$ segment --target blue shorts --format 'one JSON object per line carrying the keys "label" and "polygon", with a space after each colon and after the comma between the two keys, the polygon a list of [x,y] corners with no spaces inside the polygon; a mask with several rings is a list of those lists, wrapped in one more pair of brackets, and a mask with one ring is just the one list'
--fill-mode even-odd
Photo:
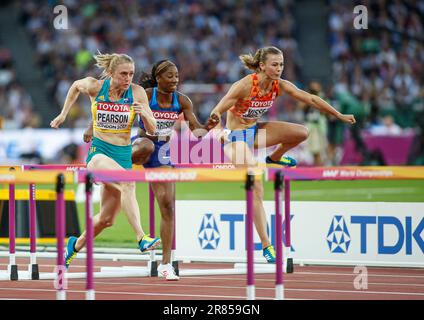
{"label": "blue shorts", "polygon": [[241,141],[245,142],[249,147],[249,148],[253,149],[255,140],[258,130],[257,124],[253,125],[253,126],[243,130],[230,130],[230,132],[228,136],[229,141],[224,143],[224,145],[234,142]]}
{"label": "blue shorts", "polygon": [[168,141],[152,141],[154,144],[155,148],[148,161],[143,166],[146,168],[155,168],[163,166],[173,166],[171,161],[170,154],[170,142]]}

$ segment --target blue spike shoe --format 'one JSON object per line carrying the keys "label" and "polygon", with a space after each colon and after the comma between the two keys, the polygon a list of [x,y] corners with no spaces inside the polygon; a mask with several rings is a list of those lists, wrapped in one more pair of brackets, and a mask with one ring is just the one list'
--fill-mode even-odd
{"label": "blue spike shoe", "polygon": [[281,161],[276,161],[272,160],[268,155],[265,160],[267,164],[276,164],[281,165],[287,167],[294,167],[297,165],[297,161],[295,159],[288,156],[284,156],[279,160]]}
{"label": "blue spike shoe", "polygon": [[147,235],[144,235],[142,239],[139,242],[139,248],[142,253],[152,250],[156,249],[161,243],[161,242],[160,238],[152,238]]}
{"label": "blue spike shoe", "polygon": [[263,249],[263,255],[269,264],[270,263],[275,263],[276,261],[276,256],[274,248],[272,245],[269,246]]}
{"label": "blue spike shoe", "polygon": [[78,252],[77,250],[76,252],[75,245],[76,243],[78,238],[73,236],[69,237],[66,249],[65,256],[65,266],[67,270],[69,266],[71,261],[74,259]]}

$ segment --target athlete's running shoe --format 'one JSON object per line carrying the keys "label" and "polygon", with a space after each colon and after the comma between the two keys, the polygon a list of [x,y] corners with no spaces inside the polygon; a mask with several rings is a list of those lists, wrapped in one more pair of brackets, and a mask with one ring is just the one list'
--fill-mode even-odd
{"label": "athlete's running shoe", "polygon": [[269,246],[263,249],[263,255],[266,259],[268,263],[275,263],[276,259],[276,256],[274,248],[272,245]]}
{"label": "athlete's running shoe", "polygon": [[266,160],[266,163],[275,164],[281,165],[287,167],[294,167],[297,165],[297,161],[294,159],[288,156],[284,156],[279,160],[281,161],[276,161],[272,160],[268,155],[265,160]]}
{"label": "athlete's running shoe", "polygon": [[160,264],[157,269],[159,277],[164,277],[169,281],[176,281],[180,279],[178,275],[176,274],[174,269],[172,265],[169,263],[167,264]]}
{"label": "athlete's running shoe", "polygon": [[147,251],[156,249],[161,243],[161,242],[160,238],[152,238],[147,235],[144,235],[142,239],[139,242],[139,248],[142,253],[147,252]]}
{"label": "athlete's running shoe", "polygon": [[65,256],[65,266],[67,270],[68,268],[70,263],[77,254],[79,252],[75,249],[75,245],[76,243],[78,238],[73,236],[72,236],[70,237],[69,237],[66,249]]}

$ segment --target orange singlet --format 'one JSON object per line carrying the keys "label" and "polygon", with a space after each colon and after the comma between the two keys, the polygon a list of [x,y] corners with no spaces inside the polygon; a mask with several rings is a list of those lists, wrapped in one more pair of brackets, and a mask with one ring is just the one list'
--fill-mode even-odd
{"label": "orange singlet", "polygon": [[279,81],[274,79],[270,92],[263,96],[261,95],[259,87],[258,77],[256,73],[251,75],[252,79],[252,86],[249,98],[239,99],[236,103],[230,110],[232,112],[237,116],[242,118],[251,120],[258,119],[268,111],[273,105],[276,98],[280,95],[279,88]]}

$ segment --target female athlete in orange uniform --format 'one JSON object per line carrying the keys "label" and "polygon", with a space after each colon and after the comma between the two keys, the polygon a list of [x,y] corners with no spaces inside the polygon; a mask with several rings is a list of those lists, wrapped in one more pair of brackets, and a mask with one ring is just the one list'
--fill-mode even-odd
{"label": "female athlete in orange uniform", "polygon": [[[346,123],[355,124],[355,116],[341,114],[329,104],[317,96],[299,89],[289,81],[280,79],[284,65],[283,53],[276,47],[265,47],[258,50],[255,55],[241,55],[240,58],[244,65],[255,72],[234,83],[227,93],[211,112],[220,118],[228,109],[226,124],[228,136],[222,135],[224,143],[224,151],[226,155],[234,164],[252,166],[257,164],[252,152],[251,148],[278,146],[274,152],[266,158],[266,163],[273,163],[285,166],[296,166],[296,161],[288,156],[282,157],[287,151],[296,146],[308,137],[308,131],[306,126],[279,121],[257,122],[272,106],[276,98],[284,93],[319,110],[332,115]],[[254,209],[255,215],[254,220],[255,226],[261,240],[264,256],[270,264],[275,262],[275,253],[266,231],[266,218],[263,203],[263,183],[255,183],[254,202]]]}

